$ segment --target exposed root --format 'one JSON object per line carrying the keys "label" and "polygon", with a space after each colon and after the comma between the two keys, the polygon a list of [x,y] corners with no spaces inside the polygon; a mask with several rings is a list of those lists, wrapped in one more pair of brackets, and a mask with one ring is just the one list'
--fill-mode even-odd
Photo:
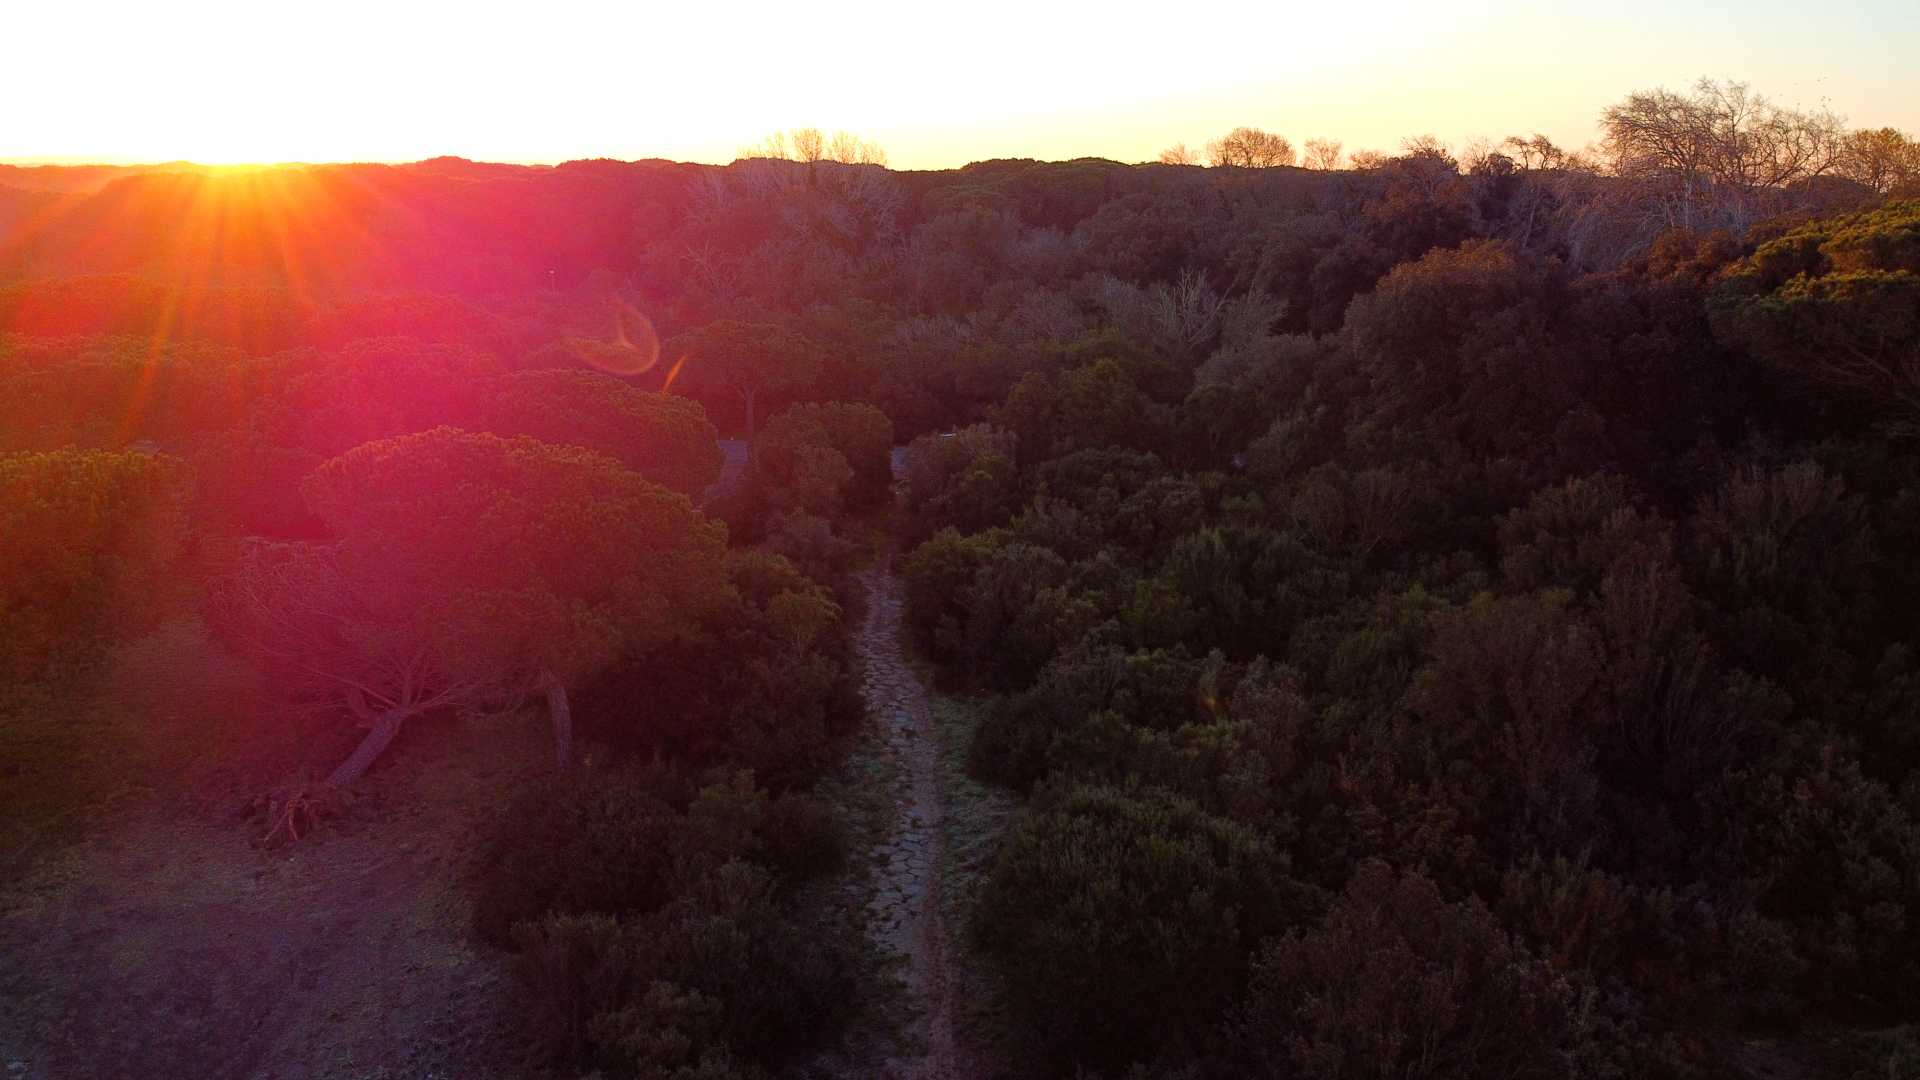
{"label": "exposed root", "polygon": [[258,846],[271,848],[292,844],[309,835],[325,821],[343,815],[350,802],[350,797],[342,790],[323,781],[298,784],[258,797],[250,810],[263,811],[269,828],[257,841]]}

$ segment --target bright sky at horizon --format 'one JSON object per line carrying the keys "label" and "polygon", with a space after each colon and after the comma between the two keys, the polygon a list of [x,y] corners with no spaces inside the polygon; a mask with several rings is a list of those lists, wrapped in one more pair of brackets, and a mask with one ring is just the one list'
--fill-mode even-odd
{"label": "bright sky at horizon", "polygon": [[1541,131],[1571,149],[1595,140],[1600,110],[1637,89],[1685,87],[1700,76],[1739,79],[1781,104],[1830,108],[1857,125],[1920,131],[1920,0],[1618,0],[1565,12],[1534,0],[1377,0],[1372,5],[1221,2],[1143,5],[984,0],[965,6],[861,2],[770,6],[532,3],[348,0],[318,6],[241,0],[69,0],[10,9],[0,77],[0,160],[130,162],[405,161],[450,154],[481,160],[547,162],[595,156],[724,162],[771,131],[809,126],[850,131],[883,144],[895,168],[941,168],[992,157],[1151,159],[1175,141],[1196,147],[1236,125],[1390,151],[1406,136],[1431,133],[1450,143]]}

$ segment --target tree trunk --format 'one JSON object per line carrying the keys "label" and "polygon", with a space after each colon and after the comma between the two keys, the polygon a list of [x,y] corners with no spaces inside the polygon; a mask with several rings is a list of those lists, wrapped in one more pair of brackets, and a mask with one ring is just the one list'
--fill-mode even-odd
{"label": "tree trunk", "polygon": [[359,779],[392,742],[410,710],[392,709],[379,714],[375,719],[371,729],[351,755],[336,768],[327,780],[333,787],[346,787]]}
{"label": "tree trunk", "polygon": [[572,727],[569,699],[564,686],[557,681],[549,682],[546,693],[554,739],[556,765],[560,771],[568,771],[571,761]]}

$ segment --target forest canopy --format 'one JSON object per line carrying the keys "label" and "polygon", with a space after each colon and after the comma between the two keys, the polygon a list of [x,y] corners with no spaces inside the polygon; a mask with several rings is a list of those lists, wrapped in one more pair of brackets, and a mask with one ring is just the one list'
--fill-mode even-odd
{"label": "forest canopy", "polygon": [[[1531,132],[1455,148],[1421,135],[1386,153],[1244,126],[1150,164],[1010,159],[899,173],[863,138],[801,128],[718,166],[641,162],[285,166],[253,175],[156,168],[0,194],[0,738],[0,825],[47,836],[131,791],[219,811],[273,851],[331,827],[378,835],[417,791],[463,821],[440,906],[517,990],[513,1029],[546,1074],[717,1079],[795,1075],[863,1040],[884,995],[860,890],[909,856],[875,841],[872,803],[895,797],[873,741],[881,713],[925,722],[923,774],[955,821],[939,866],[974,1038],[1008,1075],[1146,1077],[1737,1077],[1761,1040],[1808,1075],[1903,1075],[1920,1056],[1920,615],[1920,154],[1912,137],[1713,82],[1631,94],[1604,112],[1601,143],[1578,153]],[[119,724],[77,720],[132,659],[165,650],[167,676],[114,705]],[[455,795],[422,780],[479,745],[518,748]]]}

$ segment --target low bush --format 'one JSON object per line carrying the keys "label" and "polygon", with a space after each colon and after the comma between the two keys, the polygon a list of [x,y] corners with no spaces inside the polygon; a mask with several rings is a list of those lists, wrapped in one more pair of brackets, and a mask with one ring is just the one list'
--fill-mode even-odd
{"label": "low bush", "polygon": [[713,597],[698,617],[661,648],[623,657],[577,695],[574,713],[582,731],[625,753],[666,758],[691,771],[726,764],[751,769],[764,784],[781,790],[806,784],[831,762],[840,739],[854,728],[862,714],[843,609],[827,589],[813,582],[785,558],[763,552],[735,552],[729,560],[730,591]]}
{"label": "low bush", "polygon": [[844,580],[858,555],[858,549],[853,542],[837,534],[830,520],[808,513],[797,512],[779,516],[762,543],[766,551],[786,558],[811,579],[822,584],[835,585]]}
{"label": "low bush", "polygon": [[551,912],[612,915],[658,909],[675,895],[677,867],[688,841],[684,818],[673,803],[684,796],[678,779],[658,767],[584,768],[528,786],[508,801],[499,814],[482,848],[475,911],[476,929],[488,940],[504,944],[516,924]]}
{"label": "low bush", "polygon": [[800,881],[838,871],[846,862],[849,844],[844,821],[833,808],[815,797],[803,793],[789,792],[767,802],[754,858],[788,878]]}
{"label": "low bush", "polygon": [[1579,1033],[1575,987],[1508,937],[1478,899],[1448,904],[1433,883],[1416,871],[1398,873],[1382,862],[1365,862],[1317,928],[1291,931],[1260,950],[1234,1034],[1252,1075],[1278,1077],[1311,1076],[1332,1079],[1386,1076],[1417,1078],[1500,1076],[1546,1080],[1571,1075],[1569,1064]]}
{"label": "low bush", "polygon": [[848,925],[801,925],[781,898],[775,879],[762,868],[731,860],[697,877],[683,894],[658,911],[621,918],[553,913],[516,925],[513,938],[521,951],[516,968],[550,1052],[577,1065],[597,1065],[633,1075],[693,1080],[755,1077],[832,1038],[851,1010],[857,936]]}
{"label": "low bush", "polygon": [[1159,1052],[1193,1047],[1206,1038],[1219,1011],[1239,990],[1252,944],[1280,926],[1301,896],[1285,875],[1285,860],[1251,829],[1201,811],[1194,803],[1156,790],[1081,786],[1048,798],[1014,830],[983,887],[970,929],[981,950],[1001,971],[1018,1015],[1028,1020],[1050,1050],[1070,1059],[1114,1067]]}

